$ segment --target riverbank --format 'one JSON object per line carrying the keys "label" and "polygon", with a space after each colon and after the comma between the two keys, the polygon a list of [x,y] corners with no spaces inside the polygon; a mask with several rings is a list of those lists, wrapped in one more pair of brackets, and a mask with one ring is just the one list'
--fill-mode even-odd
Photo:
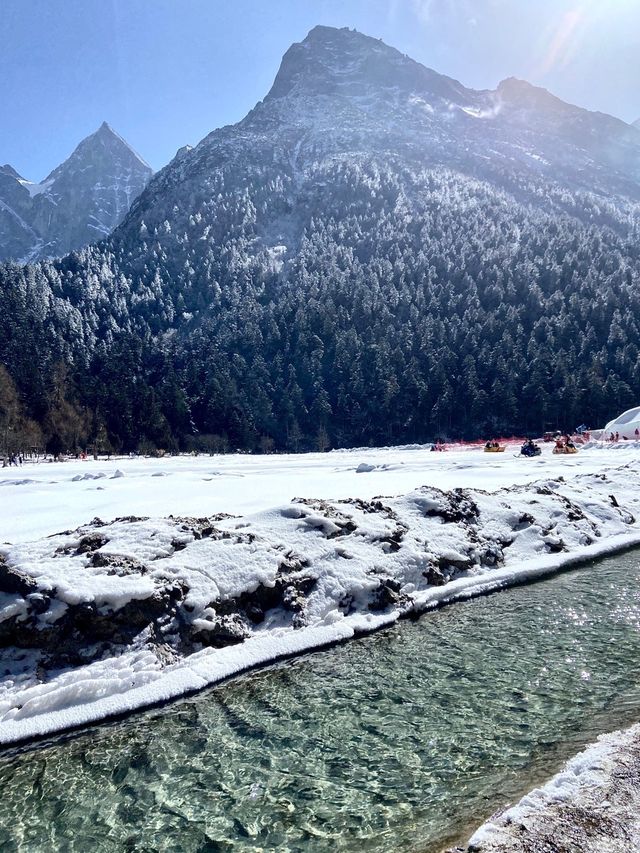
{"label": "riverbank", "polygon": [[640,543],[640,497],[636,486],[640,463],[636,461],[616,468],[601,464],[599,472],[561,475],[493,490],[423,487],[396,498],[326,500],[303,498],[254,515],[151,518],[127,516],[108,523],[100,520],[52,537],[0,547],[0,641],[4,647],[0,657],[0,743],[14,743],[157,704],[260,665],[377,630],[411,614],[551,574],[569,566]]}
{"label": "riverbank", "polygon": [[457,847],[449,853],[541,853],[548,850],[557,853],[625,853],[640,849],[640,724],[625,731],[600,736],[597,742],[566,763],[563,770],[542,787],[534,790],[521,799],[517,805],[494,815],[474,833],[467,847]]}
{"label": "riverbank", "polygon": [[116,849],[177,849],[190,853],[209,848],[251,853],[258,849],[313,853],[390,853],[439,853],[447,844],[462,843],[491,814],[551,777],[570,758],[605,731],[623,730],[640,718],[640,614],[637,605],[640,582],[640,552],[633,550],[536,582],[442,608],[415,622],[402,621],[381,632],[256,671],[156,709],[40,743],[37,747],[0,750],[0,849],[111,853]]}

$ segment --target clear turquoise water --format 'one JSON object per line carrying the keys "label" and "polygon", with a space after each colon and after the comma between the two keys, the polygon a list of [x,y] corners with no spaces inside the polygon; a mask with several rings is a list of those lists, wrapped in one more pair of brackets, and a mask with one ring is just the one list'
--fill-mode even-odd
{"label": "clear turquoise water", "polygon": [[0,850],[5,851],[262,851],[436,851],[558,769],[563,761],[600,733],[640,719],[640,557],[637,551],[537,584],[454,606],[374,636],[237,679],[185,701],[22,754],[0,757]]}

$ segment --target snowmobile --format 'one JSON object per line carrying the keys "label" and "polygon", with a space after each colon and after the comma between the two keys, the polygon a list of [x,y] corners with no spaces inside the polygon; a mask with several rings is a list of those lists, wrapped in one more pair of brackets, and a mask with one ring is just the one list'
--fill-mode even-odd
{"label": "snowmobile", "polygon": [[527,442],[521,447],[520,455],[530,458],[540,456],[542,452],[541,448],[536,444],[531,444]]}

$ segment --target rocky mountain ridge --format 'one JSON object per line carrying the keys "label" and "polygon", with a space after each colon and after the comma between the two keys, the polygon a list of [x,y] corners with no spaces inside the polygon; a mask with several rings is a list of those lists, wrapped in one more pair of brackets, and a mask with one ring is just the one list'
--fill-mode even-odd
{"label": "rocky mountain ridge", "polygon": [[134,200],[151,178],[152,170],[105,121],[99,129],[81,142],[70,156],[39,183],[27,180],[8,164],[0,168],[0,258],[27,262],[46,257],[57,257],[107,236],[123,219]]}
{"label": "rocky mountain ridge", "polygon": [[233,162],[270,163],[298,180],[305,165],[330,157],[385,155],[392,158],[405,157],[425,168],[443,164],[498,181],[510,180],[518,173],[583,189],[625,194],[640,200],[640,135],[625,122],[604,114],[591,112],[564,102],[543,89],[511,77],[492,90],[477,91],[425,67],[382,42],[350,30],[316,26],[302,43],[294,44],[285,55],[270,92],[239,124],[216,130],[163,169],[131,218],[152,215],[154,190],[160,192],[198,179],[206,187],[218,170],[228,169]]}

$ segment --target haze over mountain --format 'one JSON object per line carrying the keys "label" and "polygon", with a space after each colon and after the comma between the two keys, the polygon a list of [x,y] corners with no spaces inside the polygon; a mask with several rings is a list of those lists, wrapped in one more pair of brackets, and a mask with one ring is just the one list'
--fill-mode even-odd
{"label": "haze over mountain", "polygon": [[0,167],[0,260],[9,258],[26,262],[45,257],[57,257],[105,237],[121,222],[134,200],[151,178],[152,170],[105,121],[99,129],[81,142],[68,159],[55,169],[40,183],[26,180],[9,165]]}
{"label": "haze over mountain", "polygon": [[[640,130],[608,115],[585,111],[525,82],[508,78],[493,91],[476,91],[424,67],[390,47],[354,31],[317,27],[286,52],[271,91],[239,124],[215,130],[192,149],[186,147],[154,177],[108,240],[61,262],[41,264],[28,273],[7,267],[0,281],[10,318],[0,335],[0,355],[46,433],[64,444],[48,385],[53,383],[76,411],[85,406],[93,415],[78,431],[89,438],[105,432],[116,447],[161,446],[301,447],[422,440],[435,436],[530,430],[588,420],[594,426],[640,393],[640,286]],[[59,380],[61,362],[71,366],[77,385]],[[41,335],[20,320],[36,314]]]}

